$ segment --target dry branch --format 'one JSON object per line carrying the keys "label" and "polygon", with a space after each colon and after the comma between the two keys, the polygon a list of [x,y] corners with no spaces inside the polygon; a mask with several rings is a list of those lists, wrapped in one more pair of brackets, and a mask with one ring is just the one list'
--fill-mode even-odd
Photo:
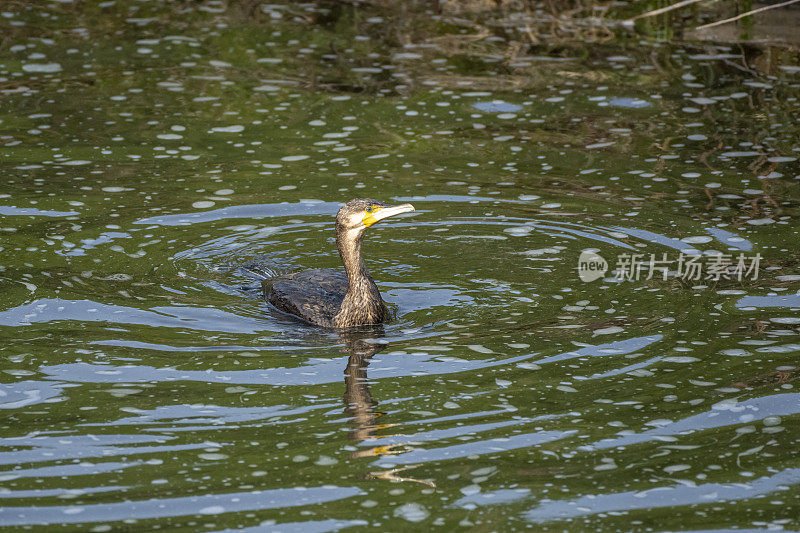
{"label": "dry branch", "polygon": [[734,21],[764,11],[771,9],[787,6],[791,4],[799,2],[800,0],[789,0],[778,4],[770,5],[755,9],[730,18],[703,25],[694,29],[697,30],[708,28]]}
{"label": "dry branch", "polygon": [[643,13],[629,19],[631,21],[637,20],[643,18],[654,16],[671,11],[671,10],[678,9],[685,6],[700,2],[705,0],[683,0],[677,3],[666,7],[653,10]]}

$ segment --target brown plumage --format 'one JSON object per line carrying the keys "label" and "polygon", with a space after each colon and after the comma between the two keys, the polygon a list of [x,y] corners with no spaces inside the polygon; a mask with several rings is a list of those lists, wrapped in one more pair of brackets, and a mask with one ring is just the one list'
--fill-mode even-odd
{"label": "brown plumage", "polygon": [[339,328],[382,323],[391,317],[374,281],[368,271],[361,255],[361,246],[366,228],[393,215],[414,210],[413,205],[407,204],[391,207],[379,201],[368,199],[354,199],[346,203],[337,213],[335,226],[337,247],[345,269],[345,273],[331,269],[317,269],[299,272],[264,281],[266,299],[279,310],[292,314],[323,327]]}

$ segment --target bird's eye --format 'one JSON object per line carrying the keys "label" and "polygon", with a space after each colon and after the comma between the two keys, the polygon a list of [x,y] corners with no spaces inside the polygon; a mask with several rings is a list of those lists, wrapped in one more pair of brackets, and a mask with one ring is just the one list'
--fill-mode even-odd
{"label": "bird's eye", "polygon": [[368,206],[366,209],[367,214],[368,213],[371,213],[373,209],[372,206]]}

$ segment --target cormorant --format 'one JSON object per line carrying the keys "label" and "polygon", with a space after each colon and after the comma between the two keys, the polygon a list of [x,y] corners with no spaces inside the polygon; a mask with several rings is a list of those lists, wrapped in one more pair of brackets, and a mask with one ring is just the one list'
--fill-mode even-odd
{"label": "cormorant", "polygon": [[337,213],[335,226],[337,247],[346,272],[330,269],[313,269],[270,279],[264,281],[265,298],[279,310],[298,316],[316,325],[332,328],[341,328],[382,323],[390,318],[390,314],[362,258],[361,247],[365,230],[377,222],[394,215],[415,210],[411,204],[392,206],[370,199],[354,199],[347,202]]}

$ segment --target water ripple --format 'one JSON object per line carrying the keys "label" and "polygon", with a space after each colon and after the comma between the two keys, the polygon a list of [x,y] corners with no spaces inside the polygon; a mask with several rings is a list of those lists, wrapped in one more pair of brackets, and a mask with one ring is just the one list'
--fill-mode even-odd
{"label": "water ripple", "polygon": [[214,514],[303,506],[340,500],[363,494],[360,488],[354,487],[323,486],[319,487],[301,487],[220,494],[205,494],[183,497],[84,505],[33,506],[23,507],[7,506],[0,508],[0,525],[5,526],[89,523],[94,522],[108,522],[129,519],[145,519],[203,514]]}
{"label": "water ripple", "polygon": [[537,507],[527,512],[525,516],[529,521],[537,523],[574,518],[580,516],[607,512],[682,506],[718,502],[749,500],[778,491],[784,487],[800,483],[800,468],[790,468],[773,475],[762,477],[748,483],[710,483],[695,485],[691,482],[687,485],[677,485],[658,487],[642,491],[629,491],[609,494],[587,495],[572,500],[554,501],[544,501]]}

